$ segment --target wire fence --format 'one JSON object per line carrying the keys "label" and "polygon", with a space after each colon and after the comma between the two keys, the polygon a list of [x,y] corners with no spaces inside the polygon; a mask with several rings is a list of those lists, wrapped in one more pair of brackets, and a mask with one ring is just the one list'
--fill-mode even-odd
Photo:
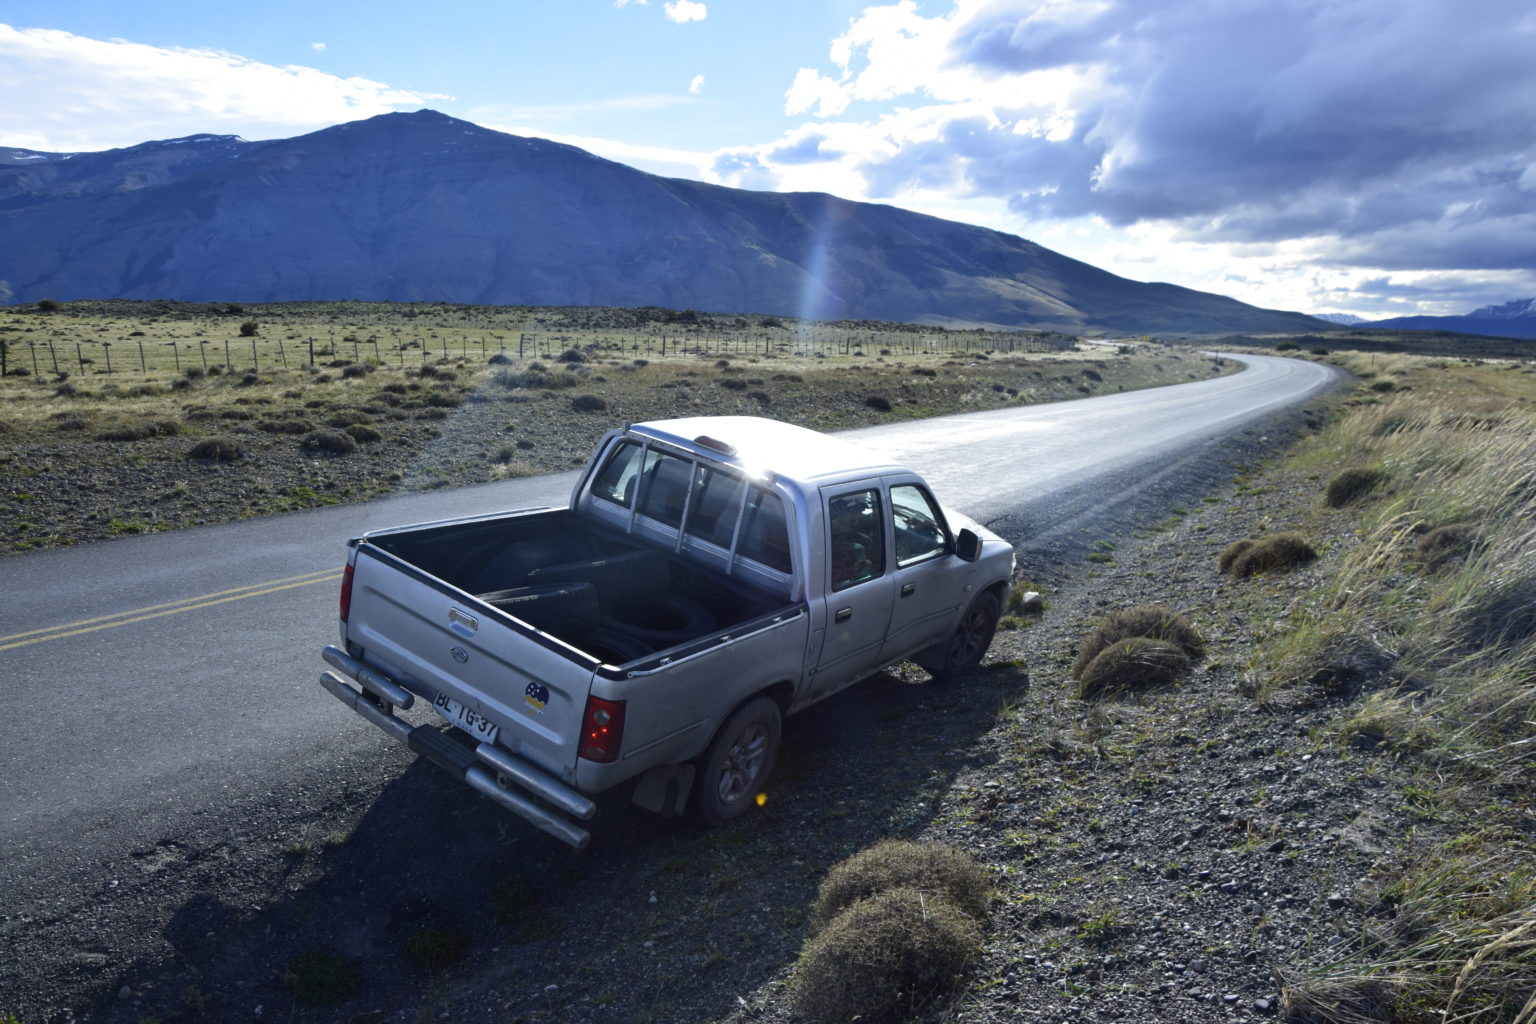
{"label": "wire fence", "polygon": [[404,367],[445,360],[550,360],[571,349],[620,356],[659,358],[690,356],[780,358],[822,358],[830,356],[973,356],[979,353],[1051,352],[1072,349],[1077,339],[1066,334],[962,331],[878,331],[816,325],[796,328],[764,328],[727,330],[654,328],[620,332],[571,330],[499,332],[382,331],[366,334],[329,332],[213,339],[207,337],[91,339],[62,337],[37,340],[0,337],[0,375],[179,373],[195,367],[233,372],[330,365],[339,361]]}

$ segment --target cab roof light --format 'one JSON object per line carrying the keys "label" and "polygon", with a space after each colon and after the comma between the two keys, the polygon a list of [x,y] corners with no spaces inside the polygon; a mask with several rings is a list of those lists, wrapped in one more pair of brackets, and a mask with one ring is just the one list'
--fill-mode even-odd
{"label": "cab roof light", "polygon": [[700,435],[694,439],[694,444],[729,457],[734,457],[737,453],[737,448],[725,442],[707,435]]}

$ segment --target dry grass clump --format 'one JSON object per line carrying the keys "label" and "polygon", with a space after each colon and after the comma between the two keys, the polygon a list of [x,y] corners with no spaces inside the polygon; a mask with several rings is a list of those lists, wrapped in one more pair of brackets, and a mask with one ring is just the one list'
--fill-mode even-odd
{"label": "dry grass clump", "polygon": [[235,461],[243,457],[244,452],[238,440],[229,436],[215,436],[202,439],[195,443],[188,453],[188,458],[209,461],[216,463]]}
{"label": "dry grass clump", "polygon": [[1218,568],[1223,573],[1228,573],[1237,559],[1257,542],[1251,538],[1246,538],[1233,542],[1221,552],[1218,558]]}
{"label": "dry grass clump", "polygon": [[1078,673],[1077,695],[1079,699],[1107,696],[1135,689],[1167,686],[1190,667],[1190,658],[1181,647],[1171,642],[1143,637],[1126,637],[1103,649]]}
{"label": "dry grass clump", "polygon": [[1379,469],[1363,467],[1353,467],[1340,472],[1330,480],[1325,489],[1325,503],[1332,508],[1340,508],[1358,501],[1377,488],[1386,478],[1386,474]]}
{"label": "dry grass clump", "polygon": [[308,452],[321,452],[342,455],[357,451],[357,441],[349,434],[343,431],[326,428],[322,428],[306,434],[299,444],[302,450]]}
{"label": "dry grass clump", "polygon": [[886,840],[835,866],[822,884],[815,910],[817,930],[801,951],[790,989],[796,1010],[812,1020],[834,1024],[855,1020],[875,1022],[906,1019],[957,988],[966,970],[979,954],[991,884],[987,869],[966,852],[939,844]]}
{"label": "dry grass clump", "polygon": [[855,902],[880,892],[902,887],[908,887],[947,899],[975,918],[983,918],[992,885],[987,870],[965,851],[940,844],[885,840],[856,854],[832,868],[820,888],[814,913],[817,921],[824,924]]}
{"label": "dry grass clump", "polygon": [[1299,534],[1286,532],[1255,541],[1251,540],[1239,541],[1227,548],[1218,561],[1223,570],[1241,580],[1254,575],[1292,568],[1314,561],[1318,554]]}
{"label": "dry grass clump", "polygon": [[792,984],[792,996],[796,1009],[811,1020],[833,1024],[855,1021],[878,1022],[901,1020],[921,1011],[937,999],[955,990],[962,975],[979,954],[983,935],[976,920],[947,901],[912,888],[901,888],[867,897],[847,909],[807,942],[797,963]]}
{"label": "dry grass clump", "polygon": [[1071,673],[1079,680],[1090,663],[1109,647],[1127,638],[1143,638],[1165,642],[1179,648],[1187,661],[1202,657],[1205,647],[1205,639],[1182,615],[1162,605],[1142,605],[1115,611],[1105,618],[1081,645]]}
{"label": "dry grass clump", "polygon": [[96,435],[97,440],[118,442],[143,440],[159,436],[175,436],[181,432],[181,424],[174,420],[161,420],[152,422],[114,424]]}

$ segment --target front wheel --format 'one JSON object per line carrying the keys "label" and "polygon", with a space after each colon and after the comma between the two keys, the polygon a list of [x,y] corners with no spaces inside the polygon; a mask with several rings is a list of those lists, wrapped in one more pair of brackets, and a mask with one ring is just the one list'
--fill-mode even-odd
{"label": "front wheel", "polygon": [[930,670],[937,679],[946,680],[972,671],[980,664],[994,636],[1001,609],[997,596],[990,591],[984,591],[976,596],[966,610],[954,631],[944,643],[941,664]]}
{"label": "front wheel", "polygon": [[707,824],[718,825],[738,816],[754,803],[774,764],[781,734],[781,715],[778,705],[771,699],[759,696],[745,703],[728,717],[703,757],[697,779],[695,806],[699,817]]}

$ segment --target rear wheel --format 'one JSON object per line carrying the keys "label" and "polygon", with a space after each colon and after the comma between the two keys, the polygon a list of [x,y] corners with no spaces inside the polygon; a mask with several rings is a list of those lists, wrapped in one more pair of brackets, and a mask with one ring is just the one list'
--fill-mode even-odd
{"label": "rear wheel", "polygon": [[741,706],[727,718],[702,759],[696,781],[695,808],[700,818],[707,824],[716,825],[733,819],[753,805],[774,765],[781,732],[781,716],[778,704],[766,697],[756,697]]}

